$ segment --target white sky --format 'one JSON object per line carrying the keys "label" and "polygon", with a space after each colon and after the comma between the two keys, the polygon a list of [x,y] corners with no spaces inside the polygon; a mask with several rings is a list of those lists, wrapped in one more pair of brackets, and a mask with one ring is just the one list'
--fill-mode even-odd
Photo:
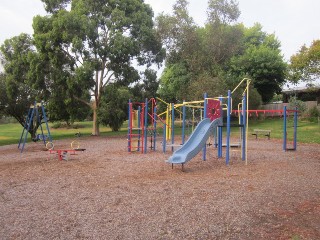
{"label": "white sky", "polygon": [[[303,44],[310,45],[313,40],[320,39],[320,21],[319,17],[320,5],[320,0],[238,0],[241,13],[239,21],[244,23],[244,25],[248,27],[252,26],[255,22],[259,22],[263,26],[263,30],[269,33],[275,33],[282,45],[282,50],[284,55],[287,60],[300,49]],[[32,24],[32,20],[35,15],[46,15],[41,0],[0,0],[0,45],[4,40],[12,37],[18,35],[23,32],[33,34]],[[190,14],[200,26],[204,24],[206,17],[207,0],[189,0],[189,6]],[[151,5],[156,15],[161,12],[170,13],[172,10],[172,6],[175,0],[145,0],[145,2]]]}

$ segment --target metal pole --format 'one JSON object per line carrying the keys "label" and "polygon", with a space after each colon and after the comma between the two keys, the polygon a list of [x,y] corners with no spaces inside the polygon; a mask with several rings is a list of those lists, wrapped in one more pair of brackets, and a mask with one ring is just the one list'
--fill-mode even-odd
{"label": "metal pole", "polygon": [[[172,106],[171,112],[171,116],[172,114],[171,119],[171,141],[172,145],[174,144],[174,123],[175,119],[174,114],[174,103],[172,103],[171,108]],[[172,146],[172,152],[173,150],[174,152],[174,147]]]}
{"label": "metal pole", "polygon": [[183,115],[182,113],[183,117],[182,115],[183,120],[181,121],[183,121],[182,124],[182,144],[184,144],[185,140],[185,129],[186,115],[186,107],[187,106],[183,105]]}
{"label": "metal pole", "polygon": [[284,106],[283,115],[284,118],[283,123],[283,150],[286,151],[287,141],[287,110],[286,106]]}
{"label": "metal pole", "polygon": [[20,149],[20,145],[22,141],[24,134],[25,130],[27,130],[30,117],[31,117],[31,114],[33,109],[31,108],[29,108],[28,113],[25,119],[24,127],[19,141],[18,148],[19,149]]}
{"label": "metal pole", "polygon": [[128,106],[128,134],[127,132],[128,140],[128,152],[131,152],[131,137],[132,121],[132,106],[131,99],[129,99]]}
{"label": "metal pole", "polygon": [[164,122],[163,127],[163,153],[167,152],[166,151],[166,130],[167,132],[166,127],[167,129],[166,125],[167,126]]}
{"label": "metal pole", "polygon": [[144,153],[147,153],[147,141],[148,137],[147,139],[148,123],[148,100],[146,97],[145,101],[144,118]]}
{"label": "metal pole", "polygon": [[294,150],[296,150],[297,146],[297,124],[298,116],[297,107],[295,108],[294,117]]}
{"label": "metal pole", "polygon": [[48,123],[47,117],[46,116],[45,109],[43,105],[43,103],[41,103],[42,111],[43,111],[43,115],[45,120],[46,126],[48,132],[48,136],[51,143],[52,142],[52,138],[50,130]]}
{"label": "metal pole", "polygon": [[228,95],[227,112],[227,134],[226,139],[227,137],[226,146],[226,162],[227,166],[229,164],[230,156],[230,137],[231,127],[230,129],[231,120],[230,116],[231,110],[231,92],[232,91],[228,90]]}
{"label": "metal pole", "polygon": [[30,128],[31,125],[33,120],[35,108],[36,106],[36,100],[34,103],[33,111],[32,109],[31,117],[30,117],[27,129],[26,135],[25,135],[23,144],[21,149],[21,153],[23,152],[24,148],[27,138]]}
{"label": "metal pole", "polygon": [[[218,157],[221,158],[222,156],[222,126],[218,127]],[[221,97],[219,97],[220,105],[221,118],[223,119],[223,113],[222,109],[224,108],[222,108],[223,98]]]}
{"label": "metal pole", "polygon": [[153,141],[154,139],[153,144],[153,150],[156,151],[156,145],[157,131],[156,132],[157,125],[157,121],[156,123],[157,117],[156,112],[157,110],[155,105],[154,109],[154,113],[153,117],[154,121],[152,122],[154,122],[153,131]]}
{"label": "metal pole", "polygon": [[246,111],[247,105],[246,98],[246,94],[244,94],[243,97],[242,114],[242,125],[243,123],[242,132],[242,160],[246,160]]}
{"label": "metal pole", "polygon": [[[203,115],[204,119],[207,118],[207,101],[206,99],[208,96],[206,92],[204,95],[204,110]],[[203,161],[206,161],[206,142],[205,145],[203,148],[203,155],[202,153],[203,157]]]}
{"label": "metal pole", "polygon": [[141,106],[138,106],[138,126],[137,124],[138,132],[138,140],[137,147],[137,151],[140,151],[140,147],[141,135]]}

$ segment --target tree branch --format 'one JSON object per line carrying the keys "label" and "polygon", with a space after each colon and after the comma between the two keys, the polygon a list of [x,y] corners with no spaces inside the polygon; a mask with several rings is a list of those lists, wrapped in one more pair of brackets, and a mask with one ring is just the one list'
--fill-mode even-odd
{"label": "tree branch", "polygon": [[73,96],[75,99],[83,103],[91,108],[92,107],[91,104],[84,100],[76,96]]}
{"label": "tree branch", "polygon": [[112,76],[113,78],[114,73],[112,73],[108,78],[106,82],[104,83],[102,87],[104,88],[111,80]]}

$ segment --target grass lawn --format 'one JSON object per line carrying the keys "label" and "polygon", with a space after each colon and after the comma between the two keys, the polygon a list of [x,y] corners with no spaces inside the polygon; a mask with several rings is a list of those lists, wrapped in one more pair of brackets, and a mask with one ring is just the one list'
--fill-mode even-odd
{"label": "grass lawn", "polygon": [[[73,124],[78,128],[58,128],[56,129],[52,128],[52,124],[49,124],[50,132],[53,139],[54,140],[69,138],[75,138],[76,133],[80,132],[82,136],[90,136],[92,128],[92,122],[81,122]],[[0,146],[10,144],[18,144],[23,130],[23,128],[20,124],[16,123],[10,123],[8,124],[0,124]],[[110,128],[102,126],[100,128],[101,135],[111,136],[114,135],[126,135],[128,129],[123,128],[118,132],[112,132]],[[45,135],[47,135],[47,131],[44,127],[43,131]],[[37,132],[39,135],[41,132],[40,127]],[[28,141],[30,141],[30,135],[28,135]],[[45,126],[43,123],[43,127]]]}
{"label": "grass lawn", "polygon": [[[316,143],[320,144],[320,124],[316,123],[312,123],[307,121],[298,121],[297,130],[297,141],[305,143]],[[271,138],[276,138],[280,139],[283,138],[283,119],[268,119],[264,120],[249,120],[249,133],[253,132],[253,129],[271,129]],[[293,139],[294,130],[293,126],[294,124],[292,118],[289,118],[287,122],[287,137],[289,141]]]}
{"label": "grass lawn", "polygon": [[[297,134],[298,142],[309,143],[316,143],[320,144],[320,124],[316,123],[312,123],[305,121],[298,121],[298,132]],[[283,119],[266,119],[264,120],[249,120],[249,134],[253,133],[253,129],[271,129],[271,138],[283,139]],[[92,122],[82,122],[74,124],[79,128],[60,128],[56,129],[52,128],[52,124],[49,125],[51,134],[54,140],[62,139],[67,138],[75,138],[75,133],[80,132],[83,136],[87,136],[91,135]],[[20,124],[14,123],[10,123],[8,124],[0,124],[0,145],[14,144],[18,144],[21,134],[23,129]],[[127,123],[125,123],[119,132],[112,132],[110,128],[102,126],[100,127],[100,131],[102,136],[108,136],[121,135],[125,136],[127,131]],[[287,123],[288,141],[291,141],[293,137],[293,120],[289,118]],[[239,134],[239,130],[232,128],[231,133],[235,135]],[[181,134],[181,130],[178,126],[176,130],[177,135]],[[159,127],[159,133],[162,133],[162,131]],[[48,133],[44,128],[44,134]],[[40,129],[38,129],[38,133],[41,133]],[[30,137],[28,139],[30,142]]]}

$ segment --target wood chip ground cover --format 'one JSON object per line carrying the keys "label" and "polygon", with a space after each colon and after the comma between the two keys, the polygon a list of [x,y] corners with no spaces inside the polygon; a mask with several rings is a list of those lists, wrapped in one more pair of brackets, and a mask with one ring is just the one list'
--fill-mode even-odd
{"label": "wood chip ground cover", "polygon": [[[68,161],[59,161],[56,155],[48,154],[40,143],[28,143],[24,153],[20,154],[16,145],[0,146],[0,239],[320,239],[320,144],[299,144],[297,151],[283,152],[281,141],[250,138],[248,148],[248,166],[241,161],[239,149],[232,149],[230,165],[226,167],[224,159],[218,159],[216,149],[209,148],[206,162],[201,160],[201,154],[185,165],[185,171],[181,172],[181,166],[175,166],[173,170],[165,161],[171,155],[170,151],[163,153],[159,144],[158,151],[146,154],[128,153],[126,138],[89,137],[80,139],[81,147],[87,150],[71,156]],[[71,140],[57,140],[54,148],[68,148]]]}

